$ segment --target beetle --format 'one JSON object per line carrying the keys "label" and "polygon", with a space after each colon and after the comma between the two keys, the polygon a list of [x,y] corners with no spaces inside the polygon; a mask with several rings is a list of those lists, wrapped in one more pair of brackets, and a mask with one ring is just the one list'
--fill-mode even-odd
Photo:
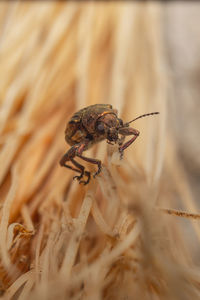
{"label": "beetle", "polygon": [[[93,176],[94,178],[101,172],[102,164],[100,160],[86,157],[81,154],[93,145],[101,141],[106,139],[108,144],[118,143],[119,147],[120,159],[122,159],[124,150],[134,142],[139,135],[140,132],[136,129],[129,127],[129,124],[140,118],[160,113],[156,112],[144,114],[124,124],[122,119],[118,118],[118,113],[116,109],[113,109],[112,105],[108,104],[94,104],[96,105],[91,105],[80,110],[73,115],[67,125],[65,132],[65,140],[71,147],[60,160],[60,165],[80,173],[79,177],[74,175],[73,179],[77,179],[79,183],[88,184],[91,177],[91,173],[85,170],[84,166],[77,162],[74,158],[78,157],[83,160],[97,165],[98,169]],[[131,139],[124,143],[125,136],[129,136],[134,135]],[[71,162],[73,166],[66,164],[67,160]],[[84,175],[88,176],[86,180],[82,180]]]}

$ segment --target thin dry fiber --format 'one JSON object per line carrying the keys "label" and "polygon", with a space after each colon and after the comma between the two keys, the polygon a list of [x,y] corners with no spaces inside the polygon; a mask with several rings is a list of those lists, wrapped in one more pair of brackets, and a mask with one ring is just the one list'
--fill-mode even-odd
{"label": "thin dry fiber", "polygon": [[[127,299],[198,299],[200,295],[200,275],[191,241],[186,234],[186,224],[195,242],[195,247],[199,246],[199,222],[187,219],[184,224],[178,217],[165,214],[171,208],[181,208],[192,213],[197,212],[183,169],[176,155],[174,142],[170,133],[165,131],[167,90],[161,32],[161,8],[158,2],[139,3],[135,2],[55,2],[16,2],[1,2],[0,16],[1,30],[0,59],[0,100],[1,104],[0,117],[0,179],[1,183],[0,194],[1,208],[0,241],[1,264],[0,269],[2,299]],[[87,152],[88,156],[101,158],[105,162],[101,174],[87,186],[82,186],[72,180],[73,172],[60,167],[59,160],[68,148],[64,141],[65,124],[73,112],[85,106],[96,103],[110,103],[119,110],[120,116],[127,122],[140,114],[153,111],[161,111],[159,116],[139,120],[133,125],[142,132],[136,143],[126,150],[124,160],[120,162],[116,147],[103,142]]]}

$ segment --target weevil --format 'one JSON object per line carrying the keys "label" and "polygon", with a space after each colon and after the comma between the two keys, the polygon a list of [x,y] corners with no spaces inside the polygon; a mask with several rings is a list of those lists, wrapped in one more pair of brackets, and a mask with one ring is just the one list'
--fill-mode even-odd
{"label": "weevil", "polygon": [[[112,105],[108,104],[94,104],[96,105],[91,105],[80,110],[73,115],[67,125],[65,132],[65,140],[71,147],[61,159],[59,164],[81,174],[72,178],[77,179],[79,183],[88,184],[91,177],[91,173],[85,170],[84,166],[77,162],[74,158],[78,157],[83,160],[98,166],[97,172],[93,175],[94,178],[101,172],[102,164],[100,160],[86,157],[82,155],[83,152],[99,142],[106,139],[108,144],[118,143],[120,156],[122,160],[124,150],[132,144],[141,133],[136,129],[129,127],[129,124],[140,118],[152,115],[159,114],[155,112],[144,114],[126,123],[124,123],[122,119],[118,118],[118,113],[116,109],[113,109]],[[130,136],[133,135],[131,139],[124,143],[125,136]],[[73,166],[66,164],[67,160],[71,162]],[[88,177],[86,180],[82,180],[84,175]]]}

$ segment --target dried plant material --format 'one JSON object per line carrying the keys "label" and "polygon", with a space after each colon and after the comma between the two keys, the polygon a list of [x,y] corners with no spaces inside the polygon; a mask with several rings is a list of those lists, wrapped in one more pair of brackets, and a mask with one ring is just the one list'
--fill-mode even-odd
{"label": "dried plant material", "polygon": [[[1,68],[0,109],[0,217],[0,291],[2,299],[60,299],[115,300],[146,299],[198,299],[200,295],[200,273],[196,266],[200,259],[194,249],[199,249],[199,214],[182,163],[177,154],[173,135],[169,127],[166,135],[167,95],[168,89],[161,26],[162,5],[157,2],[75,2],[39,2],[1,2],[0,17],[1,34],[0,55]],[[79,185],[73,178],[73,173],[59,166],[59,161],[68,148],[64,140],[64,129],[72,114],[81,108],[95,103],[107,103],[118,109],[119,116],[127,122],[142,114],[159,110],[160,116],[138,120],[133,126],[141,132],[137,141],[126,150],[122,161],[117,147],[100,143],[88,150],[88,156],[101,159],[103,166],[101,173],[86,186]],[[97,170],[85,162],[86,167],[93,173]],[[186,217],[183,224],[180,219],[168,214]]]}
{"label": "dried plant material", "polygon": [[160,210],[168,214],[179,216],[179,217],[190,218],[194,220],[195,219],[200,219],[200,214],[197,214],[185,212],[172,209],[165,209],[164,208],[160,209]]}

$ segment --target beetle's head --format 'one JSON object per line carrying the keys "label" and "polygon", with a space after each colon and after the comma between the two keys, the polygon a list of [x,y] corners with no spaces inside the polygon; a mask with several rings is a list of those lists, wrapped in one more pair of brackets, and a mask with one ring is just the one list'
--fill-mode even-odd
{"label": "beetle's head", "polygon": [[129,124],[141,118],[152,115],[159,114],[159,112],[154,112],[141,115],[138,117],[124,124],[122,120],[118,118],[116,114],[111,112],[104,112],[97,120],[96,125],[96,129],[99,135],[101,135],[108,140],[112,142],[117,142],[119,139],[118,134],[125,135],[123,129],[129,127]]}
{"label": "beetle's head", "polygon": [[105,138],[112,142],[116,142],[119,138],[118,135],[118,131],[123,125],[123,123],[121,119],[117,118],[117,116],[111,112],[100,117],[97,122],[96,127],[97,132],[101,135],[104,135]]}

